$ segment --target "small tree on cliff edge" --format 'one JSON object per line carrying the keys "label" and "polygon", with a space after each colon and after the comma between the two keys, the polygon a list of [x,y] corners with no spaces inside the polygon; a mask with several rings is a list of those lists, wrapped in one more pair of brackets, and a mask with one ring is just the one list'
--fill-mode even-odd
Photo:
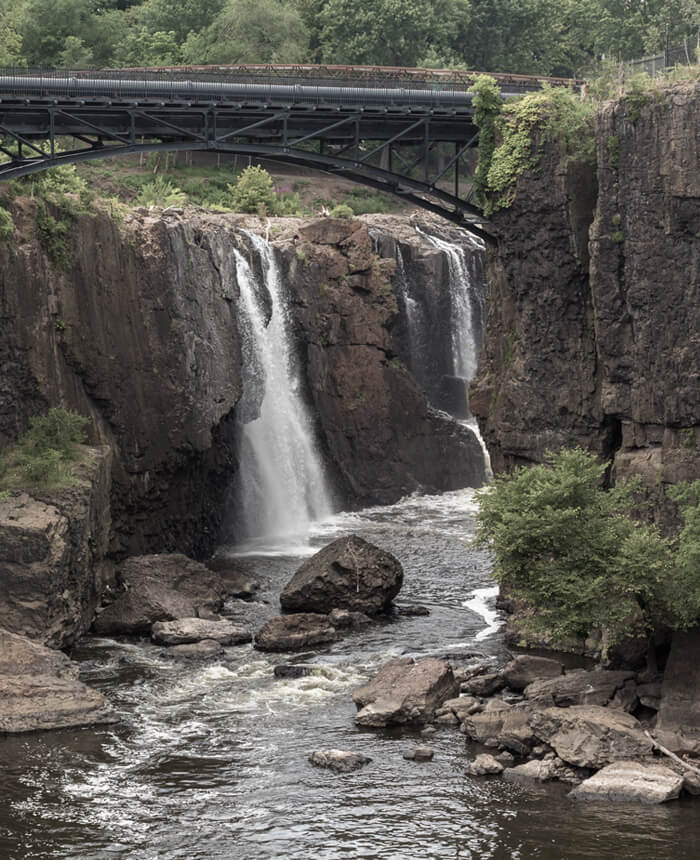
{"label": "small tree on cliff edge", "polygon": [[676,547],[662,537],[654,527],[635,521],[630,514],[639,485],[638,479],[606,491],[600,484],[605,467],[580,448],[548,455],[546,464],[517,470],[512,474],[496,478],[492,486],[478,493],[477,545],[488,546],[494,555],[494,577],[533,604],[536,611],[532,629],[546,630],[556,640],[585,635],[596,629],[605,629],[611,642],[665,625],[674,628],[693,625],[700,614],[700,566],[694,563],[700,553],[700,480],[673,491],[686,523]]}

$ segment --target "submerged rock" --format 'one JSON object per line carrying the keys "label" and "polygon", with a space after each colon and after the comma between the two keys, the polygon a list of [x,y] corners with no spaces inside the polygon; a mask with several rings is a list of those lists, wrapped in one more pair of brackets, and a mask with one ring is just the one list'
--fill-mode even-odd
{"label": "submerged rock", "polygon": [[186,644],[175,645],[169,648],[164,652],[164,656],[169,657],[197,658],[212,658],[222,656],[225,652],[221,643],[212,639],[205,639],[203,640]]}
{"label": "submerged rock", "polygon": [[330,769],[339,773],[348,773],[359,769],[372,761],[370,757],[354,752],[335,749],[327,749],[329,750],[315,751],[309,755],[309,760],[311,764],[318,767]]}
{"label": "submerged rock", "polygon": [[306,665],[296,664],[279,664],[274,667],[273,673],[276,678],[287,679],[294,679],[302,677],[305,677],[314,673],[314,667]]}
{"label": "submerged rock", "polygon": [[394,556],[354,535],[350,535],[332,542],[301,565],[280,595],[281,608],[287,612],[329,612],[335,609],[342,609],[374,615],[387,609],[401,587],[403,580],[403,568]]}
{"label": "submerged rock", "polygon": [[428,722],[433,718],[436,710],[448,699],[454,696],[457,686],[449,663],[432,658],[416,661],[411,657],[393,659],[383,666],[369,682],[355,689],[353,699],[359,709],[354,721],[360,726],[379,727],[395,724]]}
{"label": "submerged rock", "polygon": [[434,751],[432,748],[425,746],[417,746],[404,752],[403,757],[404,759],[422,762],[425,761],[431,761],[434,756]]}
{"label": "submerged rock", "polygon": [[202,618],[212,617],[221,607],[227,592],[218,573],[179,553],[131,557],[124,562],[119,572],[120,591],[115,600],[98,615],[92,628],[98,635],[108,635],[116,633],[137,634],[149,633],[151,627],[155,622],[197,617]]}
{"label": "submerged rock", "polygon": [[228,619],[212,620],[197,618],[182,618],[169,622],[158,622],[152,625],[151,632],[152,638],[156,643],[168,646],[174,646],[193,643],[205,640],[213,640],[223,645],[237,645],[252,641],[252,634],[243,627],[234,626]]}
{"label": "submerged rock", "polygon": [[10,733],[73,727],[115,722],[116,716],[100,692],[78,681],[79,667],[62,653],[53,651],[26,638],[0,629],[0,732]]}
{"label": "submerged rock", "polygon": [[430,616],[430,610],[425,606],[417,604],[403,605],[397,605],[396,610],[399,615],[409,617]]}
{"label": "submerged rock", "polygon": [[478,776],[490,774],[499,774],[503,772],[504,768],[503,764],[490,754],[480,754],[471,762],[467,765],[466,772],[471,775]]}
{"label": "submerged rock", "polygon": [[330,623],[326,615],[314,613],[296,613],[288,615],[278,616],[269,619],[255,635],[254,645],[257,649],[271,651],[290,651],[302,649],[311,646],[334,641],[338,638],[335,629]]}
{"label": "submerged rock", "polygon": [[655,804],[678,798],[683,785],[683,777],[664,765],[653,763],[643,763],[635,761],[618,761],[603,768],[570,792],[569,796],[575,799],[604,801],[639,802],[650,804]]}
{"label": "submerged rock", "polygon": [[371,622],[369,616],[362,612],[357,612],[335,608],[328,615],[329,620],[332,625],[338,629],[345,628],[350,628],[362,626]]}

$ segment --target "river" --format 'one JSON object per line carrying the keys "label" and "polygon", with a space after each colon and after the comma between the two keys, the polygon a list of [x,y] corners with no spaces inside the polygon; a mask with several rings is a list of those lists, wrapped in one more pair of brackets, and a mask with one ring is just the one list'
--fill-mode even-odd
{"label": "river", "polygon": [[[431,609],[426,617],[396,616],[350,634],[338,643],[291,658],[313,665],[314,674],[290,681],[273,677],[274,664],[291,659],[257,652],[247,645],[226,649],[225,658],[208,663],[172,660],[147,640],[84,639],[74,651],[85,681],[102,689],[116,707],[121,723],[110,727],[9,736],[0,739],[0,859],[67,858],[78,860],[225,860],[264,858],[380,858],[388,860],[448,858],[503,858],[560,860],[574,858],[697,858],[700,817],[692,799],[656,807],[580,804],[566,799],[566,785],[520,786],[496,777],[465,777],[465,762],[475,753],[455,729],[442,729],[430,742],[436,753],[432,763],[406,762],[401,754],[418,739],[412,731],[366,731],[355,728],[351,690],[393,655],[449,655],[458,663],[503,659],[506,654],[493,610],[487,558],[468,546],[473,532],[473,491],[463,490],[437,497],[412,497],[392,506],[336,515],[314,529],[308,542],[223,548],[220,552],[262,583],[256,602],[228,601],[224,614],[255,627],[278,611],[278,592],[304,557],[337,536],[354,532],[396,554],[405,568],[405,584],[397,602],[420,602]],[[307,753],[332,746],[368,754],[373,761],[360,771],[342,776],[310,766]]]}

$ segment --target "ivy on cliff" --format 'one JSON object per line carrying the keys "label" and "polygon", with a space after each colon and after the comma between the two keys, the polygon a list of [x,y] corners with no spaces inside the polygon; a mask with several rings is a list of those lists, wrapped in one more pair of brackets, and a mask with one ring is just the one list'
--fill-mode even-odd
{"label": "ivy on cliff", "polygon": [[546,142],[557,145],[564,160],[593,163],[595,159],[595,144],[592,118],[595,110],[593,102],[582,100],[576,92],[559,87],[544,86],[541,90],[499,105],[493,96],[498,87],[493,79],[483,76],[475,82],[475,120],[485,141],[480,143],[479,158],[475,180],[475,190],[487,215],[511,205],[515,198],[517,178],[526,171],[536,169],[540,162]]}

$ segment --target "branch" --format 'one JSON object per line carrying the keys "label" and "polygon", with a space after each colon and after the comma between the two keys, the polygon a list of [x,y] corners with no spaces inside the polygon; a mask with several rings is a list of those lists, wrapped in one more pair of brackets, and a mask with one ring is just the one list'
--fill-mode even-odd
{"label": "branch", "polygon": [[653,747],[679,764],[685,769],[700,775],[700,769],[689,764],[678,756],[657,742],[646,729],[644,733],[652,743]]}

